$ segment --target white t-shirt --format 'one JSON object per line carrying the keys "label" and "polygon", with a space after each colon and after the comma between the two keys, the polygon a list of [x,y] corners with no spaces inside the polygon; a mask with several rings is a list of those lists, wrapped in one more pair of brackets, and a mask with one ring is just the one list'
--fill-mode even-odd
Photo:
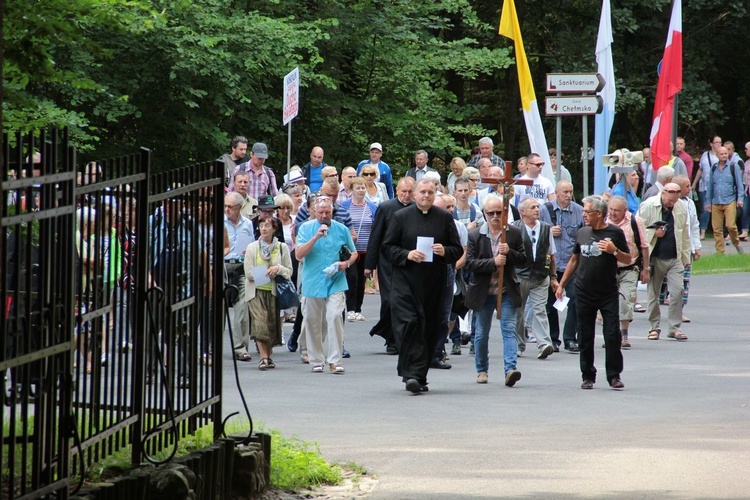
{"label": "white t-shirt", "polygon": [[541,175],[536,178],[532,179],[525,174],[521,179],[530,179],[534,181],[534,184],[530,186],[520,185],[514,185],[515,195],[515,204],[517,207],[523,199],[528,197],[532,197],[538,200],[540,204],[549,201],[549,196],[555,193],[554,187],[551,181],[545,177]]}

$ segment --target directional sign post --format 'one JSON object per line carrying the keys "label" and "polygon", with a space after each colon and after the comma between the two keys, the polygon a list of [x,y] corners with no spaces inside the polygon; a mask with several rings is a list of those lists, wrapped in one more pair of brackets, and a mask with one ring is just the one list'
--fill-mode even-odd
{"label": "directional sign post", "polygon": [[299,82],[300,84],[299,68],[297,67],[284,77],[283,113],[283,124],[288,126],[287,176],[289,174],[291,163],[291,121],[297,116],[299,109]]}
{"label": "directional sign post", "polygon": [[[594,95],[565,95],[569,94],[594,94],[603,89],[606,83],[603,77],[597,73],[549,73],[547,77],[546,93],[554,93],[558,96],[546,98],[546,115],[551,116],[556,116],[556,156],[559,166],[561,162],[562,154],[561,148],[562,138],[562,116],[582,116],[583,140],[584,150],[588,147],[588,133],[587,116],[601,113],[603,106],[603,102],[600,96]],[[588,160],[584,159],[583,163],[584,177],[584,193],[588,191]],[[561,170],[558,166],[556,179],[560,180]]]}

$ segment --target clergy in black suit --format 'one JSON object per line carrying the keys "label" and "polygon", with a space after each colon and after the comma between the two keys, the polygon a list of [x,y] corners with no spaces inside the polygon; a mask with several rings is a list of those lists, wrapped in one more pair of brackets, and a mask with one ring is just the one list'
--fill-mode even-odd
{"label": "clergy in black suit", "polygon": [[488,338],[493,316],[497,306],[498,284],[498,266],[503,265],[503,278],[501,316],[501,330],[503,338],[503,353],[506,385],[512,387],[521,377],[521,373],[516,368],[517,357],[516,320],[517,311],[521,303],[520,282],[515,270],[515,266],[524,266],[527,261],[521,230],[510,224],[506,229],[506,243],[501,243],[503,199],[492,193],[486,198],[484,212],[487,224],[469,233],[465,270],[470,273],[464,304],[475,312],[477,320],[474,343],[475,351],[475,365],[477,373],[477,383],[484,384],[488,382],[489,361],[488,356]]}
{"label": "clergy in black suit", "polygon": [[368,247],[365,257],[365,277],[372,278],[374,269],[377,269],[381,303],[380,312],[380,319],[370,332],[370,336],[379,335],[385,339],[388,354],[397,354],[398,350],[393,335],[390,308],[390,297],[392,266],[388,260],[383,257],[381,250],[386,231],[394,214],[412,204],[414,189],[414,180],[410,178],[402,178],[398,183],[396,189],[396,197],[380,204],[376,213],[368,243]]}
{"label": "clergy in black suit", "polygon": [[[392,265],[390,305],[394,337],[399,349],[398,373],[406,384],[406,389],[414,393],[425,392],[427,388],[427,374],[430,362],[437,340],[441,316],[440,312],[446,280],[447,264],[453,264],[462,256],[463,251],[452,215],[447,211],[432,206],[435,196],[435,186],[430,180],[424,180],[417,183],[414,204],[392,215],[382,246],[383,255]],[[418,236],[433,238],[431,263],[426,254],[416,249]]]}

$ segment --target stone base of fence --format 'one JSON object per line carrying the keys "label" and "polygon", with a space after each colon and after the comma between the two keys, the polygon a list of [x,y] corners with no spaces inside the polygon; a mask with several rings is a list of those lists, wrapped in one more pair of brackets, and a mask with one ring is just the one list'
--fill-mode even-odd
{"label": "stone base of fence", "polygon": [[160,500],[243,499],[256,498],[270,486],[270,464],[271,438],[269,434],[259,433],[252,436],[252,441],[247,445],[238,447],[234,439],[219,439],[206,448],[176,459],[162,466],[147,465],[133,470],[107,483],[86,484],[72,499],[87,500],[143,500],[156,499]]}

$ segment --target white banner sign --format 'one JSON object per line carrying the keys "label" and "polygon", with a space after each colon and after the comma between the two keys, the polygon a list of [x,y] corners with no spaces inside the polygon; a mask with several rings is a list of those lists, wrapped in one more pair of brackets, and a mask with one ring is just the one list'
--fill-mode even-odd
{"label": "white banner sign", "polygon": [[283,125],[285,125],[298,115],[299,107],[299,69],[298,67],[285,76],[284,81],[283,112]]}

